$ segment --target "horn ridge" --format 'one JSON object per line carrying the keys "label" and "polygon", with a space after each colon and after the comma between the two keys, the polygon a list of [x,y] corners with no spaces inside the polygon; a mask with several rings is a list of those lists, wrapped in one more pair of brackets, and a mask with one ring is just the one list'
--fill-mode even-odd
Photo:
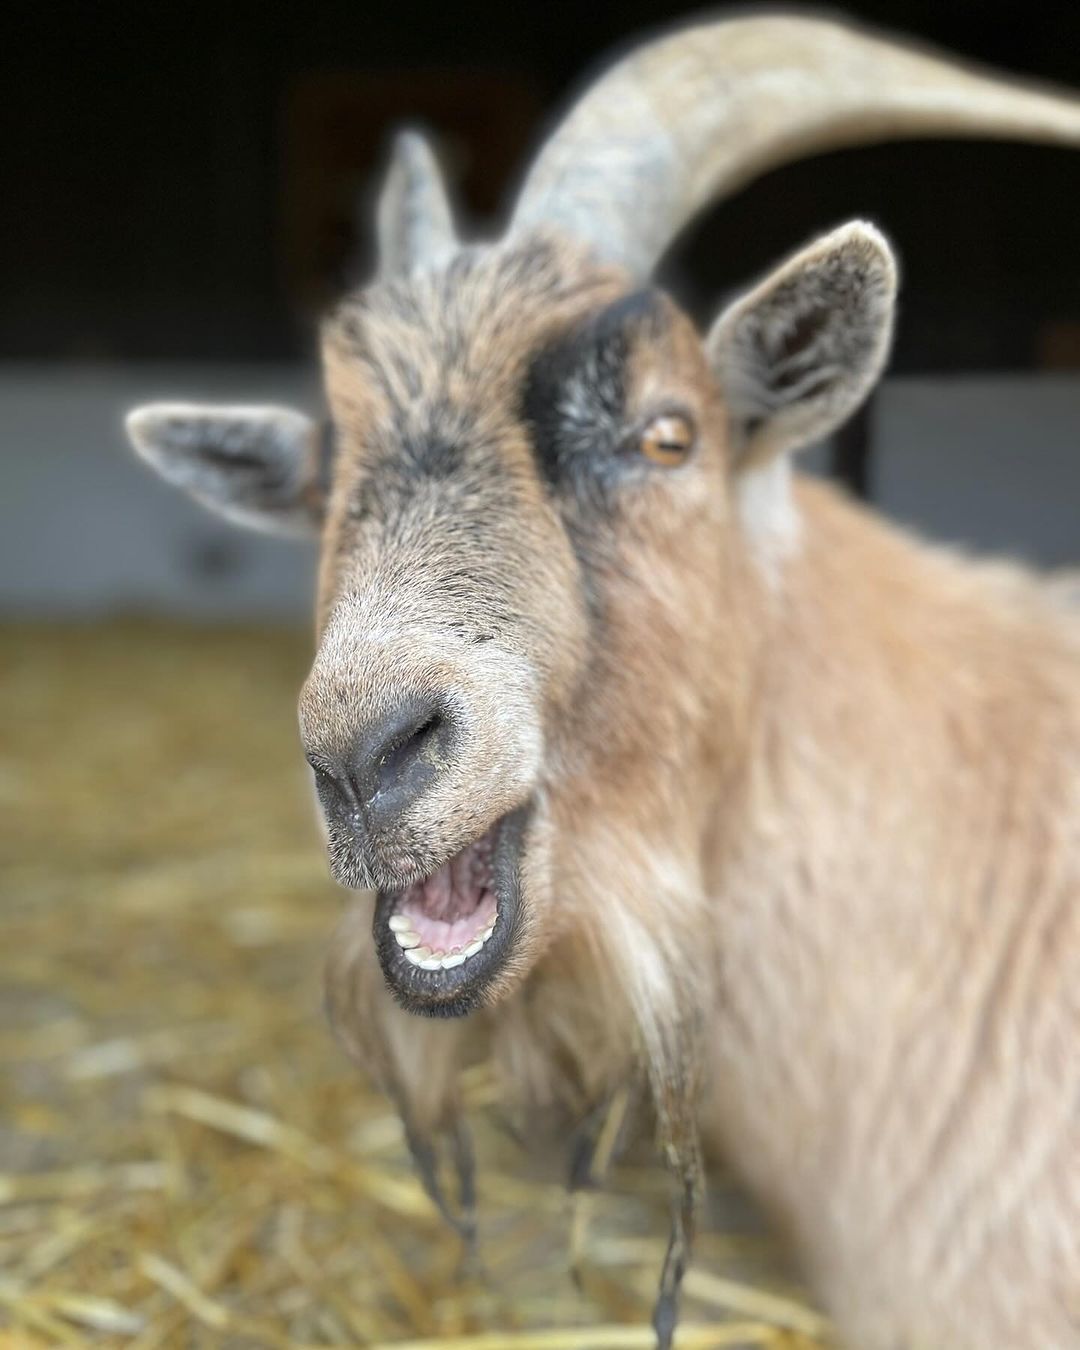
{"label": "horn ridge", "polygon": [[455,251],[457,244],[451,207],[437,159],[426,137],[415,128],[403,128],[396,133],[392,145],[389,166],[378,203],[376,219],[380,277],[406,275],[421,266],[437,265]]}

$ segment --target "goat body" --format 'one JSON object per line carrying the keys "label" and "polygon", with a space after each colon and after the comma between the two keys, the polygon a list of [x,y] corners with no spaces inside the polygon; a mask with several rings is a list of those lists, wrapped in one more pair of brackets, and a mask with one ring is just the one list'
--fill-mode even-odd
{"label": "goat body", "polygon": [[[328,968],[328,993],[339,1035],[366,1068],[390,1053],[413,1108],[428,1125],[443,1119],[458,1066],[482,1044],[502,1067],[504,1099],[537,1104],[602,1101],[633,1073],[643,1042],[662,1077],[680,1051],[671,1023],[693,1023],[703,1091],[697,1114],[706,1143],[732,1163],[790,1237],[849,1344],[862,1349],[1068,1346],[1080,1343],[1080,1112],[1077,1093],[1080,992],[1080,625],[1024,570],[970,563],[896,532],[825,485],[799,482],[800,545],[777,579],[744,573],[732,616],[753,615],[737,715],[717,728],[738,740],[714,751],[724,770],[683,781],[677,749],[670,783],[649,761],[627,766],[618,808],[586,781],[560,799],[569,847],[557,878],[562,931],[514,1001],[466,1022],[417,1023],[387,999],[372,953],[368,905],[347,913]],[[699,839],[678,839],[687,799],[709,804]],[[637,658],[664,666],[655,648]]]}
{"label": "goat body", "polygon": [[301,733],[321,806],[332,874],[348,888],[376,890],[346,911],[326,970],[329,1014],[347,1051],[395,1096],[423,1179],[444,1209],[430,1139],[452,1128],[466,1185],[462,1230],[471,1231],[469,1170],[455,1085],[466,1062],[493,1054],[509,1101],[585,1114],[644,1077],[679,1192],[655,1325],[668,1347],[700,1183],[700,1139],[724,1153],[790,1236],[847,1344],[862,1350],[1065,1350],[1080,1343],[1080,630],[1068,583],[1043,583],[1019,568],[974,564],[896,531],[831,488],[794,477],[789,453],[833,431],[860,403],[881,373],[890,338],[898,275],[887,240],[859,221],[812,241],[723,311],[705,336],[647,277],[659,249],[704,201],[792,151],[913,132],[991,133],[1080,142],[1080,111],[1067,98],[1017,88],[834,23],[773,15],[691,28],[626,58],[585,95],[537,158],[504,242],[460,247],[431,151],[412,133],[399,140],[378,215],[384,269],[370,287],[346,296],[323,324],[323,364],[333,439],[289,409],[155,404],[128,419],[136,449],[168,478],[241,523],[322,536],[317,655],[300,699]]}

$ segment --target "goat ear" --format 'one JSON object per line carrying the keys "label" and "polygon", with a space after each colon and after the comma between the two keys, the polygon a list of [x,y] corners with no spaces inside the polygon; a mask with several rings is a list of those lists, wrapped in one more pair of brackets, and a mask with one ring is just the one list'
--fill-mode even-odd
{"label": "goat ear", "polygon": [[300,537],[315,533],[322,520],[326,473],[318,424],[300,412],[273,406],[219,406],[160,402],[135,409],[126,418],[127,433],[137,453],[168,481],[180,487],[205,506],[239,524],[264,531]]}
{"label": "goat ear", "polygon": [[871,225],[857,220],[836,230],[799,251],[721,314],[706,341],[709,362],[722,388],[731,421],[732,442],[737,468],[751,467],[785,451],[796,450],[829,434],[857,409],[880,375],[889,348],[897,287],[896,261],[885,238]]}

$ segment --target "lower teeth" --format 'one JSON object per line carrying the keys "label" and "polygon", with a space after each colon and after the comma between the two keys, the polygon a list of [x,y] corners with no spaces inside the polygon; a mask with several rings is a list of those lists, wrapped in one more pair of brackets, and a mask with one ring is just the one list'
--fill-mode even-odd
{"label": "lower teeth", "polygon": [[389,925],[406,959],[417,968],[426,970],[453,969],[467,961],[478,952],[493,934],[495,923],[494,919],[486,930],[465,947],[449,952],[434,951],[421,943],[421,938],[411,927],[405,915],[392,915],[389,921]]}

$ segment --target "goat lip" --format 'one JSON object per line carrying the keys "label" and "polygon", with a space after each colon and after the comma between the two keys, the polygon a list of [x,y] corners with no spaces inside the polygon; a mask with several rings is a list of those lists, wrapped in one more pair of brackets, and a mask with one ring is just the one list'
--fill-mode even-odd
{"label": "goat lip", "polygon": [[520,929],[521,889],[521,865],[525,832],[532,805],[527,804],[497,821],[486,833],[450,859],[451,868],[479,844],[484,844],[490,870],[479,890],[481,902],[489,904],[492,897],[496,908],[490,935],[464,959],[433,969],[418,965],[413,954],[423,950],[411,943],[408,955],[395,930],[401,927],[400,921],[391,927],[391,920],[399,916],[408,888],[385,889],[378,893],[373,922],[373,934],[381,970],[395,1000],[408,1011],[434,1017],[463,1016],[485,1004],[492,985],[515,947]]}

